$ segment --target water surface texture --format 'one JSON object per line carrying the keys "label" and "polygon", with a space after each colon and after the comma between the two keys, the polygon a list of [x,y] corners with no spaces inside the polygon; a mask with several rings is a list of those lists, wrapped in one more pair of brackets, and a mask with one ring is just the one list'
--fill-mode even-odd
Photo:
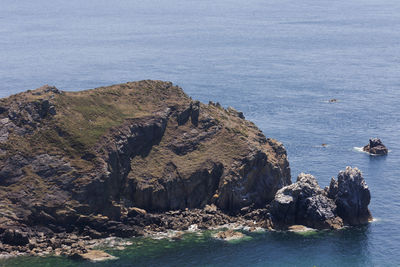
{"label": "water surface texture", "polygon": [[[266,135],[282,141],[287,149],[294,179],[301,172],[309,172],[317,177],[321,186],[328,185],[330,178],[348,165],[360,167],[372,192],[371,211],[377,220],[366,227],[306,236],[281,233],[252,234],[252,239],[237,243],[225,243],[212,240],[209,235],[190,235],[181,241],[135,239],[133,245],[124,251],[111,251],[120,260],[98,264],[96,266],[358,266],[399,266],[400,262],[400,37],[400,2],[396,0],[304,0],[300,1],[276,0],[263,1],[195,0],[176,1],[78,0],[26,1],[0,0],[0,98],[45,84],[54,85],[63,90],[79,90],[136,80],[149,79],[169,80],[183,87],[189,95],[204,102],[219,101],[224,107],[231,106],[244,112],[246,118],[256,123]],[[92,265],[89,263],[77,263],[61,258],[19,258],[0,263],[7,266],[59,266]],[[370,137],[379,136],[391,151],[387,157],[372,157],[353,148],[365,145]],[[328,103],[331,98],[337,99],[337,103]]]}

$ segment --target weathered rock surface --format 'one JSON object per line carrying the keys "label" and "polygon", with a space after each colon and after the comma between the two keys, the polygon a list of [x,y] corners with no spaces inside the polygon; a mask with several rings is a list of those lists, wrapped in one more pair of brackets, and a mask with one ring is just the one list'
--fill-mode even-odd
{"label": "weathered rock surface", "polygon": [[320,188],[316,180],[312,175],[302,173],[297,178],[296,182],[279,190],[276,194],[275,198],[271,203],[271,209],[270,210],[273,221],[274,227],[280,229],[284,229],[292,225],[304,225],[312,228],[321,229],[336,229],[343,226],[342,220],[337,215],[336,206],[333,200],[327,197],[326,192]]}
{"label": "weathered rock surface", "polygon": [[297,179],[297,182],[281,189],[277,192],[275,198],[271,203],[270,210],[273,227],[280,229],[286,229],[292,225],[302,225],[317,229],[338,229],[345,225],[355,225],[366,224],[372,217],[368,207],[370,200],[370,193],[361,172],[356,168],[347,167],[345,171],[339,172],[337,182],[333,177],[328,189],[322,190],[313,176],[309,174],[300,174]]}
{"label": "weathered rock surface", "polygon": [[366,224],[372,217],[368,207],[371,197],[369,189],[359,169],[347,167],[345,171],[339,172],[337,179],[332,178],[329,188],[328,194],[330,198],[334,200],[337,207],[337,214],[342,218],[344,222],[350,225],[355,225]]}
{"label": "weathered rock surface", "polygon": [[[227,214],[242,214],[244,208],[262,218],[261,211],[274,197],[277,190],[291,183],[289,166],[284,146],[277,141],[268,138],[252,123],[245,120],[243,114],[231,108],[225,109],[218,104],[211,103],[207,105],[191,99],[178,87],[169,82],[153,81],[141,81],[77,92],[64,92],[49,86],[0,99],[0,240],[8,246],[20,245],[29,252],[36,253],[46,251],[74,251],[69,241],[64,240],[63,234],[67,233],[94,238],[113,236],[125,237],[143,234],[145,230],[184,229],[195,223],[205,227],[239,220]],[[54,237],[61,240],[59,244],[52,244],[49,240]],[[7,229],[17,230],[12,236]],[[47,240],[40,244],[34,240]],[[187,212],[186,219],[182,212]]]}
{"label": "weathered rock surface", "polygon": [[382,142],[379,138],[373,138],[369,140],[369,144],[363,147],[363,150],[371,154],[378,155],[384,155],[388,154],[388,150],[387,148]]}

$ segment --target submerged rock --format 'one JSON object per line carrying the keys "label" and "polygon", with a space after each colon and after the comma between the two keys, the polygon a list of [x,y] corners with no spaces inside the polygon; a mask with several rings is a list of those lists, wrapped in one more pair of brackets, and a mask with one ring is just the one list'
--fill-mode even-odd
{"label": "submerged rock", "polygon": [[303,225],[293,225],[288,227],[288,231],[292,232],[301,233],[306,232],[315,231],[315,229],[307,227]]}
{"label": "submerged rock", "polygon": [[230,229],[228,230],[219,232],[213,235],[214,238],[223,240],[227,241],[241,239],[245,237],[245,236],[243,233]]}
{"label": "submerged rock", "polygon": [[77,253],[70,256],[72,258],[78,260],[87,260],[93,262],[99,262],[109,260],[113,260],[118,259],[118,258],[107,253],[103,251],[97,250],[90,250],[84,253]]}
{"label": "submerged rock", "polygon": [[363,147],[363,151],[367,152],[371,154],[378,155],[384,155],[388,154],[388,150],[387,148],[382,142],[379,138],[373,138],[369,140],[369,144]]}

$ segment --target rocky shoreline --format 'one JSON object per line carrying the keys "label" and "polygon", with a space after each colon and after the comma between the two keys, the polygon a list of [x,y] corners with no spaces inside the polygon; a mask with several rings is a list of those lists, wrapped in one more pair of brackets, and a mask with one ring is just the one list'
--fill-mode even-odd
{"label": "rocky shoreline", "polygon": [[[214,206],[207,206],[203,209],[181,210],[171,211],[159,214],[136,214],[134,226],[136,230],[136,235],[120,235],[112,229],[98,232],[99,238],[89,236],[79,232],[65,233],[56,233],[48,229],[41,229],[47,231],[41,232],[40,230],[32,231],[34,229],[8,229],[3,232],[2,237],[3,243],[0,243],[0,259],[15,256],[31,255],[32,256],[60,255],[75,258],[80,258],[75,255],[87,253],[97,247],[107,246],[108,240],[118,238],[127,238],[137,236],[147,236],[154,237],[171,230],[181,232],[195,230],[201,230],[214,229],[221,226],[232,224],[249,227],[247,229],[256,229],[256,227],[266,227],[265,222],[261,219],[261,215],[267,210],[256,210],[250,214],[230,216],[220,211]],[[123,246],[127,244],[121,241],[114,246]],[[119,224],[120,228],[129,227],[129,224]],[[257,215],[259,216],[259,221],[255,222]]]}
{"label": "rocky shoreline", "polygon": [[[283,188],[277,192],[273,201],[264,208],[255,208],[251,206],[243,208],[237,213],[229,215],[217,208],[214,204],[206,206],[202,209],[190,209],[169,211],[161,213],[147,213],[144,209],[133,208],[129,214],[129,218],[123,222],[113,222],[108,221],[102,226],[104,230],[97,229],[87,235],[81,231],[69,233],[56,233],[47,228],[33,230],[33,229],[7,229],[1,235],[3,242],[0,247],[0,258],[25,255],[38,256],[54,255],[59,256],[67,256],[73,259],[83,259],[96,260],[96,255],[105,260],[113,258],[105,256],[101,253],[91,253],[98,247],[107,246],[111,243],[121,249],[130,243],[119,238],[127,238],[137,236],[147,236],[154,237],[172,230],[179,233],[190,231],[216,229],[228,225],[232,225],[252,231],[260,229],[271,230],[303,231],[313,229],[326,229],[337,230],[347,226],[354,226],[366,224],[372,219],[368,206],[370,199],[370,194],[360,171],[356,168],[347,167],[345,171],[340,172],[336,181],[333,177],[329,187],[321,189],[313,176],[308,174],[300,174],[296,183]],[[244,234],[231,230],[215,233],[215,238],[225,240],[241,239]],[[135,233],[129,231],[126,229],[134,229]],[[180,235],[176,235],[172,238],[179,238]]]}
{"label": "rocky shoreline", "polygon": [[[299,229],[295,225],[319,229],[339,229],[344,226],[365,224],[372,218],[368,208],[370,193],[360,171],[349,167],[332,180],[329,188],[321,189],[313,175],[300,174],[296,182],[292,183],[286,150],[282,143],[267,137],[251,122],[246,120],[243,114],[230,107],[225,109],[218,103],[203,104],[188,97],[181,88],[168,82],[146,80],[77,92],[63,92],[54,87],[46,86],[8,97],[0,100],[0,257],[24,255],[63,255],[78,259],[98,257],[108,259],[104,253],[93,251],[106,238],[128,238],[136,236],[153,235],[171,230],[211,229],[229,224],[241,225],[250,229],[288,230]],[[228,232],[220,234],[218,238],[239,238],[239,234]]]}

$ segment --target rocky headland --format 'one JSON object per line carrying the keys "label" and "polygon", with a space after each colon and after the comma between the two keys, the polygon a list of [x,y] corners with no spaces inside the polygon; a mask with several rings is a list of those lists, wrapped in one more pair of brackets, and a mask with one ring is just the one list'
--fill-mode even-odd
{"label": "rocky headland", "polygon": [[75,92],[66,92],[48,86],[0,99],[0,255],[98,255],[90,250],[97,244],[94,240],[109,237],[131,237],[170,230],[186,230],[195,224],[200,230],[231,223],[271,229],[287,229],[295,224],[320,229],[337,229],[347,225],[366,224],[371,217],[368,207],[370,194],[359,169],[348,168],[331,181],[329,188],[321,189],[313,176],[302,173],[292,185],[286,150],[280,142],[267,137],[251,122],[246,120],[243,114],[232,108],[225,109],[217,103],[203,104],[188,97],[181,88],[168,82],[146,80]]}

